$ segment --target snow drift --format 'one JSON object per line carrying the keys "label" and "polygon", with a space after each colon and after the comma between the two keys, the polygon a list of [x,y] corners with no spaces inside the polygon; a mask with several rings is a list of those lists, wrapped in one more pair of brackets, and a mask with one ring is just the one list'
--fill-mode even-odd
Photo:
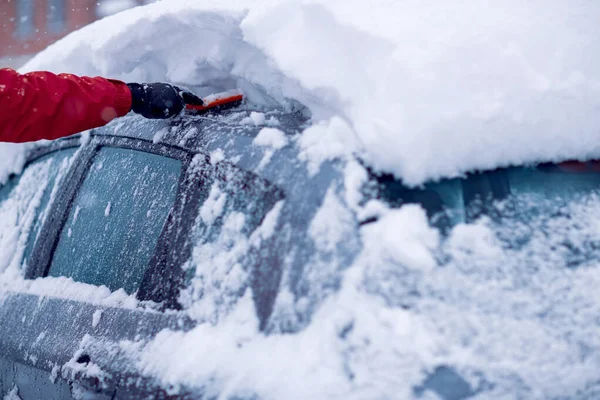
{"label": "snow drift", "polygon": [[419,184],[428,179],[455,176],[469,170],[524,163],[598,157],[600,153],[600,67],[600,6],[590,1],[506,1],[498,3],[463,1],[447,4],[430,1],[293,1],[209,0],[200,2],[180,0],[158,3],[127,11],[88,26],[44,51],[26,65],[24,70],[46,69],[140,81],[165,80],[187,85],[202,93],[241,86],[255,103],[289,107],[292,99],[309,107],[316,121],[338,116],[344,119],[359,140],[364,157],[376,168],[393,172],[410,184]]}

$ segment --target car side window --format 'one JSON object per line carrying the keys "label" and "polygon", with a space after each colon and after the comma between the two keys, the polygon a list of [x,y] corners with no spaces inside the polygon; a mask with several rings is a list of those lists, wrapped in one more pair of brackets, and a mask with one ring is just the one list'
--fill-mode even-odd
{"label": "car side window", "polygon": [[18,176],[12,176],[6,184],[0,188],[0,272],[13,263],[19,264],[30,257],[33,246],[40,232],[42,226],[48,214],[50,204],[56,192],[58,182],[67,172],[76,148],[69,148],[47,154],[29,163],[25,168],[22,174]]}
{"label": "car side window", "polygon": [[259,261],[252,251],[250,238],[252,234],[260,225],[265,217],[284,196],[282,191],[274,185],[252,174],[229,165],[219,165],[211,175],[215,178],[209,186],[208,192],[199,205],[198,214],[191,233],[192,242],[194,246],[191,257],[184,267],[186,277],[179,300],[184,307],[200,304],[199,299],[207,303],[198,307],[218,314],[220,308],[227,308],[230,302],[235,302],[246,281],[244,271],[252,264]]}
{"label": "car side window", "polygon": [[201,202],[193,234],[194,242],[199,244],[215,242],[224,234],[224,230],[234,230],[247,238],[259,226],[265,216],[277,202],[283,198],[282,192],[273,185],[252,174],[228,165],[220,165],[215,172],[216,179],[212,184],[208,198]]}
{"label": "car side window", "polygon": [[63,228],[48,271],[49,276],[65,276],[84,283],[106,286],[113,291],[122,288],[131,295],[138,290],[170,211],[175,202],[182,168],[182,161],[141,151],[120,148],[102,147],[94,158],[91,167],[72,204],[68,218]]}
{"label": "car side window", "polygon": [[429,183],[417,188],[411,188],[403,184],[403,182],[390,175],[377,176],[378,188],[378,197],[387,202],[391,207],[396,208],[400,207],[404,204],[414,203],[419,204],[424,208],[432,225],[442,229],[446,229],[459,223],[464,222],[466,218],[464,206],[464,197],[462,188],[463,182],[459,179],[450,179],[439,182]]}
{"label": "car side window", "polygon": [[429,183],[417,188],[410,188],[391,175],[376,176],[379,187],[378,196],[392,207],[399,207],[405,203],[418,203],[426,210],[431,223],[447,232],[455,225],[462,222],[473,222],[484,216],[488,217],[497,222],[510,219],[524,221],[544,215],[566,215],[574,204],[583,203],[600,195],[600,163],[596,161],[590,162],[568,162],[557,164],[549,163],[535,166],[502,168],[490,171],[470,173],[463,178],[448,179],[437,182]]}
{"label": "car side window", "polygon": [[[211,187],[208,199],[200,206],[198,219],[195,228],[194,236],[197,243],[208,243],[216,241],[225,229],[233,228],[245,237],[249,236],[260,224],[266,214],[282,196],[275,190],[266,186],[261,179],[242,178],[240,175],[238,179],[225,179],[215,181]],[[232,221],[237,218],[237,222]]]}

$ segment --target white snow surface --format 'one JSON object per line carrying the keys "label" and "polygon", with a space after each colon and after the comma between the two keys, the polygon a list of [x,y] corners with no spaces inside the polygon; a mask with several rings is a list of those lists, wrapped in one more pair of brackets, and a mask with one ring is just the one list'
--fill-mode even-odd
{"label": "white snow surface", "polygon": [[3,400],[21,400],[21,398],[18,394],[18,387],[15,385],[7,394],[3,396]]}
{"label": "white snow surface", "polygon": [[256,137],[253,141],[253,144],[260,146],[272,147],[274,149],[278,150],[286,146],[288,142],[288,140],[284,132],[278,129],[274,128],[263,128]]}
{"label": "white snow surface", "polygon": [[97,327],[100,322],[102,315],[103,311],[101,310],[96,310],[93,315],[92,320],[92,327],[95,328]]}
{"label": "white snow surface", "polygon": [[[39,54],[24,69],[108,76],[129,81],[171,81],[191,88],[202,95],[241,87],[256,109],[309,107],[314,124],[293,140],[312,175],[317,173],[323,161],[358,153],[377,169],[391,171],[413,186],[437,178],[455,176],[473,169],[534,162],[598,157],[600,132],[600,5],[590,1],[481,2],[464,0],[454,2],[373,0],[199,1],[170,0],[126,11],[86,27]],[[211,265],[197,272],[192,285],[180,297],[191,316],[203,322],[189,332],[162,331],[151,343],[121,344],[132,350],[141,370],[172,388],[201,385],[209,397],[229,398],[254,392],[264,399],[334,399],[451,398],[447,388],[468,386],[466,396],[476,399],[596,397],[600,367],[598,275],[596,247],[588,243],[600,233],[591,215],[600,215],[598,196],[578,201],[553,213],[535,214],[526,224],[498,225],[484,218],[472,225],[457,225],[446,239],[428,225],[424,211],[415,205],[393,210],[374,200],[361,207],[360,186],[367,174],[358,162],[347,163],[344,190],[329,189],[323,205],[310,224],[310,236],[315,242],[314,265],[307,265],[306,274],[316,285],[337,269],[336,246],[349,240],[358,220],[377,215],[380,219],[359,229],[362,252],[342,275],[338,290],[324,297],[304,329],[295,334],[261,333],[241,261],[257,242],[274,234],[283,203],[279,203],[249,239],[241,233],[246,221],[241,213],[229,213],[214,244],[195,248],[189,266]],[[24,282],[18,277],[16,261],[25,246],[21,235],[31,228],[30,213],[41,194],[22,190],[31,204],[11,220],[9,204],[3,210],[7,235],[0,238],[0,250],[13,249],[14,254],[0,253],[0,289],[79,299],[103,306],[137,306],[135,297],[58,278]],[[207,225],[216,222],[231,198],[216,184],[199,215]],[[22,152],[3,145],[0,149],[0,181],[21,168]],[[278,295],[276,314],[306,314],[307,303],[283,289]],[[446,389],[427,381],[443,368],[452,370]],[[569,248],[584,254],[579,261],[566,258]],[[277,148],[272,129],[264,143]],[[210,155],[215,164],[224,158],[221,151]],[[534,209],[541,206],[536,200],[525,202]]]}
{"label": "white snow surface", "polygon": [[11,174],[20,172],[25,162],[25,151],[28,145],[18,145],[14,144],[0,143],[0,185],[3,185]]}
{"label": "white snow surface", "polygon": [[[563,217],[548,213],[502,226],[483,219],[472,225],[458,225],[446,240],[440,240],[439,232],[428,226],[424,211],[415,205],[395,210],[378,208],[380,220],[361,229],[364,250],[344,275],[340,289],[325,299],[306,328],[295,334],[261,334],[249,292],[230,307],[217,324],[201,324],[188,333],[163,330],[153,341],[133,346],[141,371],[158,378],[165,386],[200,385],[211,395],[227,398],[255,393],[266,399],[364,399],[455,398],[500,399],[595,398],[598,388],[598,372],[600,364],[600,341],[596,333],[600,308],[596,289],[600,283],[597,267],[597,251],[586,245],[586,240],[599,237],[600,229],[597,222],[581,227],[583,216],[600,214],[598,195],[593,195],[562,209]],[[323,231],[335,237],[330,225],[343,222],[343,205],[331,206],[340,200],[330,191],[320,213],[313,220],[310,234],[324,240]],[[565,257],[565,241],[584,252],[596,253],[596,262],[590,254],[574,267]],[[279,301],[299,313],[303,305],[283,290]],[[427,377],[450,367],[449,380],[427,385]],[[557,205],[521,198],[533,210]],[[452,390],[466,386],[461,398]],[[332,237],[326,248],[344,239]],[[526,237],[524,249],[513,245]],[[436,258],[447,259],[441,265]]]}
{"label": "white snow surface", "polygon": [[435,1],[347,0],[227,0],[174,0],[131,9],[86,27],[55,44],[29,62],[22,70],[48,69],[58,72],[108,76],[129,81],[170,81],[189,86],[203,95],[240,87],[256,105],[293,106],[292,98],[309,107],[316,122],[336,117],[345,120],[360,143],[363,155],[374,167],[393,172],[411,185],[445,176],[455,176],[472,169],[533,162],[596,157],[600,155],[600,27],[600,5],[589,0],[480,2],[467,0],[441,4]]}

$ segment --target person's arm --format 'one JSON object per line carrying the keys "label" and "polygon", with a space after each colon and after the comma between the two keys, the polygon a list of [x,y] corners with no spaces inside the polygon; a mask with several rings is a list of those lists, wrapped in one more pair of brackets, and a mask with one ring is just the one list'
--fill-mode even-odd
{"label": "person's arm", "polygon": [[166,83],[156,83],[144,84],[134,83],[126,84],[120,81],[102,78],[78,77],[71,74],[56,75],[49,72],[33,72],[23,75],[11,69],[0,69],[0,142],[27,142],[45,139],[51,140],[105,125],[115,118],[126,115],[130,110],[147,118],[169,118],[178,114],[184,109],[186,104],[203,105],[202,99],[187,91]]}
{"label": "person's arm", "polygon": [[101,78],[79,77],[69,74],[56,75],[49,72],[34,72],[22,75],[11,69],[0,69],[0,142],[26,142],[44,139],[54,139],[104,125],[117,117],[125,115],[131,110],[132,102],[131,91],[125,83],[118,81]]}

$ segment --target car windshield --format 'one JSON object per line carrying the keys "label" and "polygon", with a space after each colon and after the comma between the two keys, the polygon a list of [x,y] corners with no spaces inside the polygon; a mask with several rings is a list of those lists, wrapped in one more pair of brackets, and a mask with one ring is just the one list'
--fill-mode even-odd
{"label": "car windshield", "polygon": [[465,177],[429,183],[419,188],[409,188],[388,174],[377,177],[380,198],[395,208],[407,203],[417,203],[424,207],[432,224],[445,231],[457,224],[472,222],[485,215],[496,221],[512,218],[525,220],[539,214],[566,213],[571,206],[596,198],[600,189],[600,162],[568,162],[559,164],[541,164],[536,166],[508,168],[485,172],[469,174]]}

